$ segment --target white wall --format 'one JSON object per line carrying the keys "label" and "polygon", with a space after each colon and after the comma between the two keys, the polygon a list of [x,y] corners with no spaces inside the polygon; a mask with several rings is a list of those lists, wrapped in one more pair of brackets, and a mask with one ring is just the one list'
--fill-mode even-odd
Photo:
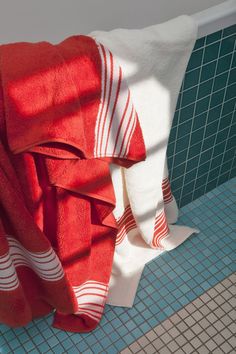
{"label": "white wall", "polygon": [[182,14],[192,14],[223,2],[223,0],[0,0],[0,43],[20,41],[36,41],[45,40],[57,42],[72,34],[84,33],[85,34],[93,30],[100,29],[108,30],[114,28],[120,27],[133,28],[141,28],[153,24],[162,22],[166,20]]}

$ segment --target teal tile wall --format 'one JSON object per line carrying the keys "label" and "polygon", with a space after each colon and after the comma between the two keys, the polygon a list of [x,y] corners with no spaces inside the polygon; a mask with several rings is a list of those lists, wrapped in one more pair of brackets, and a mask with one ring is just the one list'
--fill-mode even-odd
{"label": "teal tile wall", "polygon": [[229,27],[197,40],[194,49],[190,58],[180,92],[170,135],[167,152],[172,190],[179,206],[184,206],[219,185],[236,176],[236,158],[235,154],[236,144],[236,61],[236,25]]}

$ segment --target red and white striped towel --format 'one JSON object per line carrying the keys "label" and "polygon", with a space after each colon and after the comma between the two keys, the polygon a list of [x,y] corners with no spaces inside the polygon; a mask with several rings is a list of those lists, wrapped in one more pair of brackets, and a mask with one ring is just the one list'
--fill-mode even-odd
{"label": "red and white striped towel", "polygon": [[0,46],[0,232],[0,321],[11,326],[24,325],[36,317],[47,314],[55,309],[53,325],[60,329],[77,332],[88,332],[95,328],[101,319],[107,296],[114,252],[117,224],[112,212],[115,206],[115,197],[109,167],[110,162],[126,168],[145,158],[145,147],[137,114],[131,99],[129,90],[121,69],[111,52],[88,36],[72,36],[56,46],[46,42],[34,43],[17,43]]}
{"label": "red and white striped towel", "polygon": [[170,188],[166,163],[166,151],[169,134],[179,91],[186,67],[196,39],[197,28],[191,17],[181,16],[168,22],[139,30],[131,30],[119,29],[108,32],[95,32],[91,34],[98,42],[102,43],[111,50],[115,58],[119,61],[128,84],[134,105],[138,114],[144,138],[147,154],[146,160],[125,171],[113,165],[111,169],[116,198],[116,207],[114,213],[118,223],[119,227],[108,300],[109,305],[132,306],[141,273],[145,264],[165,250],[170,250],[176,247],[197,230],[184,226],[172,225],[177,221],[178,209]]}

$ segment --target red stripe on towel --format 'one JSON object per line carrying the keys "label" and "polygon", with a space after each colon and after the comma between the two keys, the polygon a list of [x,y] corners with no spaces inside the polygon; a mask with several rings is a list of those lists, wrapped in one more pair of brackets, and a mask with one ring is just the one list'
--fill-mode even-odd
{"label": "red stripe on towel", "polygon": [[101,91],[101,98],[95,131],[95,146],[94,153],[95,157],[114,157],[124,158],[128,155],[130,143],[134,134],[136,125],[138,121],[137,114],[133,107],[130,97],[130,91],[124,78],[122,72],[122,70],[109,50],[98,44],[98,47],[101,59],[102,66]]}
{"label": "red stripe on towel", "polygon": [[169,234],[169,229],[164,211],[163,211],[157,215],[155,219],[155,223],[154,232],[152,243],[152,247],[157,248],[162,248],[160,241],[164,238]]}
{"label": "red stripe on towel", "polygon": [[166,177],[162,182],[162,187],[163,197],[164,203],[168,203],[172,201],[173,199],[173,195],[172,195],[170,183],[168,177]]}
{"label": "red stripe on towel", "polygon": [[137,227],[135,219],[134,219],[130,205],[128,205],[125,209],[123,214],[117,221],[118,227],[118,231],[116,241],[116,245],[117,245],[121,244],[123,240],[124,240],[128,233],[129,232]]}

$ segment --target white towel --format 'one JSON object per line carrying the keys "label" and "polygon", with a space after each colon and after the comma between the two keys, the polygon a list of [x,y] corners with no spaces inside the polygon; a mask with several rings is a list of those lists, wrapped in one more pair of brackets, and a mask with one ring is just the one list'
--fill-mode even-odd
{"label": "white towel", "polygon": [[171,193],[166,162],[166,149],[179,91],[190,55],[196,39],[197,27],[192,18],[184,15],[170,21],[139,30],[118,29],[109,32],[97,31],[90,34],[94,39],[108,48],[118,60],[122,68],[129,87],[133,103],[139,117],[147,152],[146,161],[137,164],[126,170],[112,165],[111,172],[117,202],[114,214],[119,226],[108,300],[108,304],[120,306],[132,307],[140,277],[145,264],[163,252],[175,248],[197,230],[184,226],[170,225],[177,221],[178,209],[174,198]]}

